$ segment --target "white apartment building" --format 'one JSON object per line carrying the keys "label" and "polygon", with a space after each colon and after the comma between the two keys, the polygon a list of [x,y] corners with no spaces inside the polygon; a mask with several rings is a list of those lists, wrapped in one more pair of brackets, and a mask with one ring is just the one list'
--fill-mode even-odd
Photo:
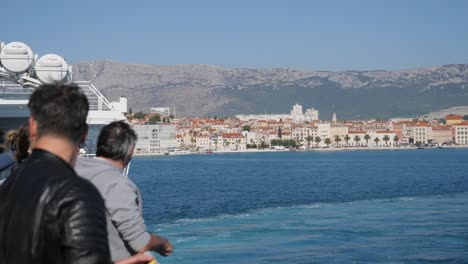
{"label": "white apartment building", "polygon": [[272,140],[276,140],[279,139],[278,134],[277,132],[270,132],[268,135],[268,139],[267,144],[270,145]]}
{"label": "white apartment building", "polygon": [[292,139],[295,140],[299,141],[302,144],[306,144],[307,142],[308,144],[307,139],[309,136],[312,138],[311,145],[312,145],[315,139],[318,135],[318,131],[317,127],[312,127],[308,126],[306,127],[297,127],[293,129],[292,130]]}
{"label": "white apartment building", "polygon": [[[394,139],[395,135],[396,135],[394,131],[377,131],[368,133],[370,136],[369,142],[369,146],[380,147],[390,147],[394,145]],[[378,141],[376,142],[375,138],[378,138]]]}
{"label": "white apartment building", "polygon": [[285,131],[281,133],[283,134],[282,135],[281,139],[284,140],[291,140],[292,138],[291,132]]}
{"label": "white apartment building", "polygon": [[291,111],[291,116],[301,116],[303,114],[302,105],[296,104],[294,106],[293,104],[293,109]]}
{"label": "white apartment building", "polygon": [[291,118],[291,115],[287,114],[272,114],[270,115],[264,114],[262,115],[235,115],[235,117],[241,121],[249,121],[253,120],[262,121],[277,121],[283,120],[283,121]]}
{"label": "white apartment building", "polygon": [[415,145],[418,141],[419,142],[423,144],[427,144],[428,142],[428,140],[431,134],[432,128],[426,124],[424,123],[419,123],[415,125],[414,125],[412,130],[412,134],[411,136],[413,139]]}
{"label": "white apartment building", "polygon": [[218,144],[218,149],[221,149],[220,148],[225,151],[232,151],[245,150],[246,148],[246,143],[247,145],[246,138],[240,133],[223,133],[221,136],[222,144]]}
{"label": "white apartment building", "polygon": [[305,117],[305,121],[310,121],[319,120],[319,111],[313,108],[309,108],[311,109],[307,109],[304,115]]}
{"label": "white apartment building", "polygon": [[137,143],[135,149],[135,154],[151,154],[164,153],[167,149],[171,148],[175,148],[177,146],[176,131],[176,126],[168,124],[158,124],[154,125],[137,125],[133,126],[138,138]]}
{"label": "white apartment building", "polygon": [[208,135],[199,135],[195,137],[195,147],[201,149],[210,149],[211,147],[211,143],[210,136]]}
{"label": "white apartment building", "polygon": [[338,123],[334,124],[331,124],[330,127],[330,138],[332,142],[332,144],[336,145],[335,138],[336,137],[342,138],[341,139],[341,141],[337,144],[340,146],[345,146],[346,144],[345,140],[345,136],[348,135],[348,128],[346,125],[342,124],[336,124]]}
{"label": "white apartment building", "polygon": [[257,136],[259,135],[259,134],[255,132],[243,131],[242,130],[242,134],[246,139],[246,144],[254,145],[254,144],[258,146],[259,145],[261,144],[261,138]]}
{"label": "white apartment building", "polygon": [[300,122],[308,121],[310,122],[319,119],[319,113],[317,109],[311,108],[306,110],[305,115],[303,112],[303,105],[295,104],[289,114],[273,114],[267,115],[269,114],[259,115],[236,115],[235,117],[241,121],[250,121],[254,120],[259,121],[274,121],[278,122],[278,121],[282,120],[283,122],[287,120],[292,120],[297,123]]}
{"label": "white apartment building", "polygon": [[365,135],[368,134],[364,131],[349,131],[348,134],[350,138],[349,142],[349,146],[357,147],[360,146],[365,146],[366,144]]}
{"label": "white apartment building", "polygon": [[455,138],[455,143],[461,145],[468,145],[468,121],[465,121],[459,124],[453,125]]}
{"label": "white apartment building", "polygon": [[317,126],[317,136],[321,138],[321,140],[319,144],[319,146],[326,146],[325,141],[328,137],[332,142],[331,129],[331,124],[329,123],[318,123]]}
{"label": "white apartment building", "polygon": [[151,113],[153,113],[165,116],[169,116],[171,115],[170,110],[170,108],[168,107],[153,107],[150,109]]}

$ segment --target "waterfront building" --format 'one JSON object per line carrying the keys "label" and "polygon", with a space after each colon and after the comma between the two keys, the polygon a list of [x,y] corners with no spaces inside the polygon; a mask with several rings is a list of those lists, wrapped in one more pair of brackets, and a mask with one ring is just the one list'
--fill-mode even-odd
{"label": "waterfront building", "polygon": [[160,154],[165,152],[170,148],[175,148],[177,145],[176,133],[176,129],[175,125],[167,124],[156,124],[152,125],[137,125],[133,126],[138,138],[137,143],[135,149],[135,154]]}
{"label": "waterfront building", "polygon": [[181,148],[184,144],[184,139],[182,134],[178,133],[176,133],[176,142],[177,148]]}
{"label": "waterfront building", "polygon": [[247,142],[246,141],[246,137],[245,137],[240,133],[224,133],[221,135],[221,139],[222,145],[217,147],[219,148],[217,149],[221,148],[226,151],[234,151],[245,150]]}
{"label": "waterfront building", "polygon": [[256,131],[255,139],[257,146],[259,146],[263,143],[264,143],[269,146],[271,142],[270,143],[269,136],[269,132],[266,130],[259,130],[261,131]]}
{"label": "waterfront building", "polygon": [[468,145],[468,121],[465,121],[458,124],[453,125],[454,129],[455,139],[455,143],[459,145]]}
{"label": "waterfront building", "polygon": [[395,136],[397,136],[399,142],[403,142],[404,135],[403,134],[404,123],[400,122],[392,122],[393,131],[395,132]]}
{"label": "waterfront building", "polygon": [[450,126],[445,126],[439,125],[441,126],[433,126],[431,130],[431,132],[430,139],[435,143],[441,144],[454,141],[453,140],[453,137],[452,130]]}
{"label": "waterfront building", "polygon": [[317,126],[317,136],[321,138],[321,142],[320,142],[319,146],[326,146],[325,141],[328,137],[331,141],[332,140],[331,133],[331,124],[329,123],[318,123]]}
{"label": "waterfront building", "polygon": [[445,121],[446,125],[452,125],[457,124],[463,122],[463,117],[461,115],[457,115],[451,114],[452,115],[448,115],[445,117],[446,123]]}
{"label": "waterfront building", "polygon": [[[345,138],[346,135],[348,135],[348,128],[346,125],[338,123],[334,123],[330,125],[330,138],[331,140],[333,145],[338,146],[342,146],[346,145]],[[338,137],[342,140],[339,143],[335,142],[335,138]]]}
{"label": "waterfront building", "polygon": [[317,127],[313,126],[299,126],[292,129],[292,139],[297,141],[302,144],[307,144],[307,138],[311,136],[312,140],[311,144],[312,144],[314,140],[318,135],[317,131]]}
{"label": "waterfront building", "polygon": [[[369,142],[369,146],[380,147],[390,147],[394,145],[394,141],[395,133],[394,131],[376,131],[374,132],[368,133],[370,136]],[[375,139],[377,138],[378,140]]]}
{"label": "waterfront building", "polygon": [[246,131],[242,131],[242,135],[246,138],[246,144],[253,145],[260,145],[261,142],[257,136],[259,134],[255,132]]}
{"label": "waterfront building", "polygon": [[413,144],[415,143],[414,138],[414,131],[415,127],[418,122],[408,121],[404,122],[400,122],[401,127],[402,131],[402,137],[400,138],[400,142],[402,143],[409,144]]}
{"label": "waterfront building", "polygon": [[377,121],[373,120],[375,121],[370,121],[364,124],[363,125],[363,130],[367,131],[368,132],[374,132],[379,131],[392,130],[393,132],[393,122],[385,121]]}
{"label": "waterfront building", "polygon": [[197,135],[195,138],[195,147],[199,149],[210,149],[211,147],[211,143],[210,136],[208,135]]}
{"label": "waterfront building", "polygon": [[332,116],[332,123],[335,123],[333,124],[337,123],[337,116],[335,111]]}
{"label": "waterfront building", "polygon": [[268,140],[267,144],[269,144],[270,145],[272,140],[276,140],[280,139],[277,132],[275,131],[271,131],[268,135]]}
{"label": "waterfront building", "polygon": [[284,140],[288,140],[292,139],[292,137],[291,132],[287,131],[283,131],[282,134],[282,138],[280,139]]}
{"label": "waterfront building", "polygon": [[427,144],[431,133],[432,129],[427,123],[423,122],[419,122],[417,123],[409,124],[405,126],[406,137],[407,143],[413,144],[417,144],[418,142],[422,144]]}
{"label": "waterfront building", "polygon": [[364,131],[348,131],[348,135],[350,138],[349,142],[349,146],[357,147],[366,145],[365,135],[368,134]]}

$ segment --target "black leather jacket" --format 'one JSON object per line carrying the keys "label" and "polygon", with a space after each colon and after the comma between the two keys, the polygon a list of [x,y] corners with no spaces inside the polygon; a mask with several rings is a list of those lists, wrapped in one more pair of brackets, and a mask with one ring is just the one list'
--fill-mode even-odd
{"label": "black leather jacket", "polygon": [[35,149],[28,160],[0,186],[0,264],[35,263],[111,263],[106,230],[105,206],[102,198],[96,188],[89,182],[77,176],[73,169],[63,160],[49,152]]}

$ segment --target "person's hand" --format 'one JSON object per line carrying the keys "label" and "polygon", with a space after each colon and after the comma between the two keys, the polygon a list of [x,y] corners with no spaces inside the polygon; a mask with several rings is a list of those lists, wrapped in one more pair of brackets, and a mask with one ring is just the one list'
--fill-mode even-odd
{"label": "person's hand", "polygon": [[149,234],[151,235],[150,240],[146,246],[139,251],[139,253],[143,253],[147,251],[154,251],[163,256],[169,256],[173,251],[173,246],[166,238],[153,234]]}
{"label": "person's hand", "polygon": [[146,264],[154,260],[154,257],[150,255],[138,254],[128,258],[117,261],[113,264]]}
{"label": "person's hand", "polygon": [[157,240],[155,248],[154,246],[154,251],[163,256],[169,256],[173,251],[173,246],[166,238],[155,235],[154,236]]}

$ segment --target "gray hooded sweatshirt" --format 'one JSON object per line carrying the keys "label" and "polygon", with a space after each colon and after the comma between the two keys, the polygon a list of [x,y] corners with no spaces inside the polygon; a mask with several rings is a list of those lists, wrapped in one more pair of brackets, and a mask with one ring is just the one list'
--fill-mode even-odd
{"label": "gray hooded sweatshirt", "polygon": [[101,158],[80,157],[76,161],[75,169],[78,175],[92,182],[103,196],[107,210],[107,227],[109,243],[112,261],[129,257],[137,252],[145,246],[150,240],[150,235],[146,230],[146,226],[142,214],[142,201],[140,192],[136,185],[129,179],[124,176],[121,171],[111,163]]}

